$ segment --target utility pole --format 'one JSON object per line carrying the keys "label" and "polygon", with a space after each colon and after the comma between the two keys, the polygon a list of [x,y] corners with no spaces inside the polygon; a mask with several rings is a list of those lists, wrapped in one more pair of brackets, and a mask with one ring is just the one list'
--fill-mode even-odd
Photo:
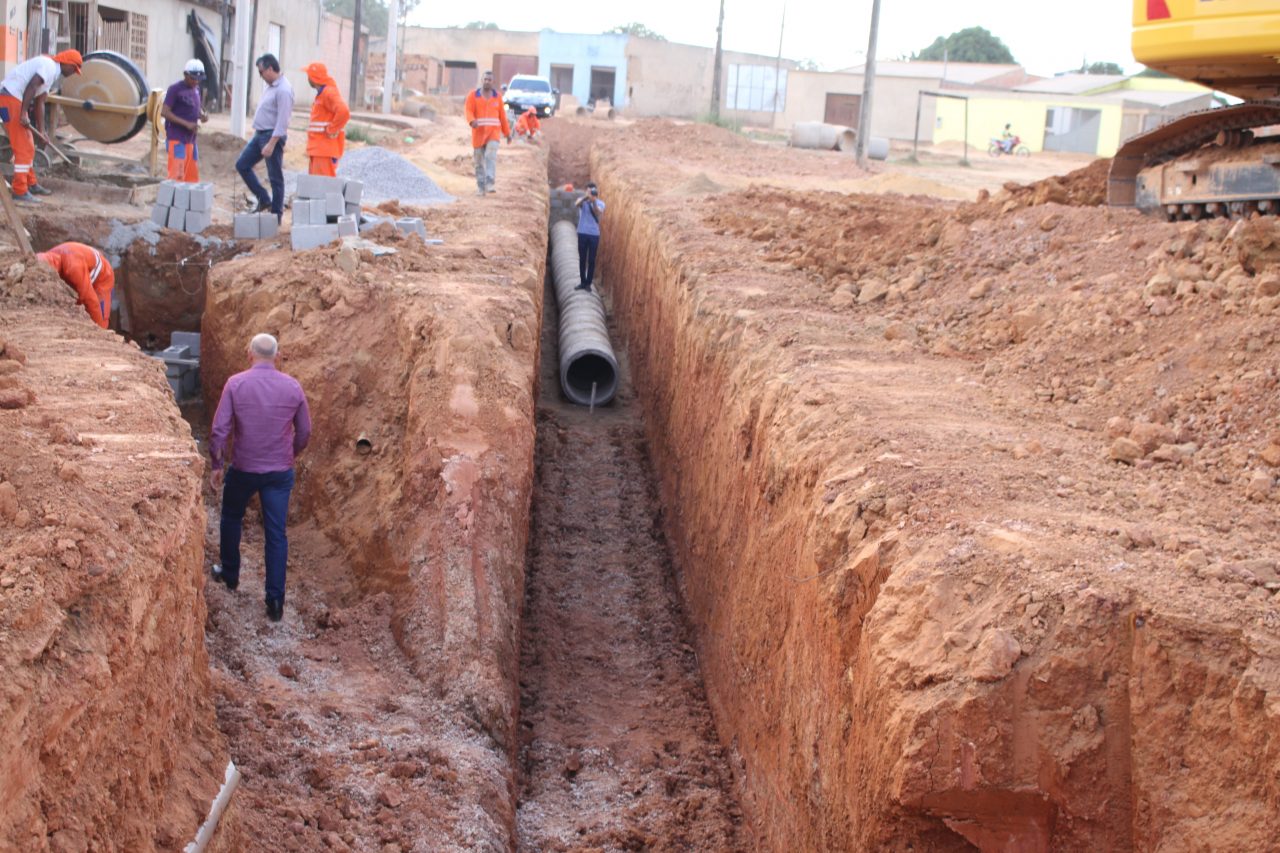
{"label": "utility pole", "polygon": [[251,49],[250,45],[252,12],[250,8],[253,0],[237,0],[234,18],[233,62],[231,120],[231,133],[243,139],[248,103],[248,85]]}
{"label": "utility pole", "polygon": [[859,124],[856,137],[856,161],[860,167],[865,167],[867,150],[871,127],[872,105],[874,86],[880,0],[872,0],[872,12],[869,43],[864,70],[864,85],[860,111]]}
{"label": "utility pole", "polygon": [[382,97],[382,112],[389,115],[392,111],[392,99],[395,80],[398,50],[398,30],[399,0],[390,0],[388,12],[388,28],[386,50],[386,57]]}
{"label": "utility pole", "polygon": [[354,31],[350,75],[350,86],[348,94],[348,102],[352,105],[358,105],[357,108],[363,108],[363,103],[360,99],[360,90],[359,86],[362,75],[361,30],[362,6],[362,0],[354,0],[354,10],[353,21]]}
{"label": "utility pole", "polygon": [[711,103],[711,117],[713,121],[718,120],[720,116],[722,67],[722,36],[724,16],[724,0],[720,0],[719,17],[717,28],[717,37],[714,57],[713,80],[713,89]]}
{"label": "utility pole", "polygon": [[775,90],[773,100],[773,125],[776,126],[777,122],[778,102],[780,86],[780,65],[783,47],[785,28],[786,2],[783,3],[779,39],[779,46],[775,61]]}

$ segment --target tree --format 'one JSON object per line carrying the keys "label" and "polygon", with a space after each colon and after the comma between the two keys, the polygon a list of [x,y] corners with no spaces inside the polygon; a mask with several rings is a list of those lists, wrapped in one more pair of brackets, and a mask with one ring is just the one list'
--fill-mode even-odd
{"label": "tree", "polygon": [[810,57],[799,61],[796,65],[796,70],[813,72],[820,71],[820,67],[818,62]]}
{"label": "tree", "polygon": [[[362,4],[361,27],[367,27],[371,37],[383,38],[387,35],[389,10],[386,0],[361,0]],[[324,0],[324,9],[341,17],[351,19],[354,15],[355,0]],[[409,13],[422,1],[421,0],[400,0],[399,9],[401,25]]]}
{"label": "tree", "polygon": [[1004,64],[1014,64],[1015,60],[1011,52],[1003,42],[983,27],[972,27],[955,32],[944,38],[940,36],[933,43],[917,54],[913,54],[912,60],[966,62]]}
{"label": "tree", "polygon": [[472,21],[462,26],[461,29],[478,30],[495,30],[499,29],[499,25],[493,22],[477,21]]}
{"label": "tree", "polygon": [[1083,64],[1078,73],[1093,75],[1123,75],[1124,72],[1120,65],[1113,62],[1095,62],[1085,65]]}
{"label": "tree", "polygon": [[617,26],[605,31],[605,34],[623,34],[643,38],[647,38],[658,41],[666,41],[665,37],[651,30],[641,23],[635,22]]}

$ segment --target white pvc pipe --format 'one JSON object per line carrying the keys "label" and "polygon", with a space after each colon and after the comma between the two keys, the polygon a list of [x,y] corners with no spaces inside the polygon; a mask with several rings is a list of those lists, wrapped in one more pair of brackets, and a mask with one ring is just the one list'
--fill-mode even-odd
{"label": "white pvc pipe", "polygon": [[240,779],[240,774],[233,762],[229,761],[225,773],[224,783],[212,804],[208,818],[200,828],[194,841],[187,844],[183,853],[203,853],[212,839],[216,831],[218,823]]}

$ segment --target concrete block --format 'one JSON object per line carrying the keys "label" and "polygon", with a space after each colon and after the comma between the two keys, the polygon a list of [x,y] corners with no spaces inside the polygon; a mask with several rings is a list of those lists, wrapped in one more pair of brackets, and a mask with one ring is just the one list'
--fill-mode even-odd
{"label": "concrete block", "polygon": [[343,192],[344,198],[347,205],[358,205],[361,201],[363,189],[363,182],[354,180],[348,180],[345,184]]}
{"label": "concrete block", "polygon": [[166,205],[157,203],[153,207],[151,217],[151,221],[157,225],[163,227],[167,226],[170,207]]}
{"label": "concrete block", "polygon": [[188,210],[204,212],[212,210],[214,191],[213,185],[208,183],[190,185]]}
{"label": "concrete block", "polygon": [[353,216],[344,215],[337,218],[337,223],[338,235],[341,237],[358,235],[358,228],[356,218]]}
{"label": "concrete block", "polygon": [[326,203],[324,199],[312,200],[309,209],[309,216],[308,223],[312,225],[322,225],[327,224]]}
{"label": "concrete block", "polygon": [[258,239],[260,235],[260,214],[246,213],[235,213],[233,219],[233,238],[238,239]]}
{"label": "concrete block", "polygon": [[338,239],[338,229],[336,225],[319,224],[315,225],[294,225],[291,232],[291,244],[294,251],[302,251],[323,246]]}
{"label": "concrete block", "polygon": [[211,212],[205,211],[188,210],[184,217],[183,230],[189,233],[200,233],[211,223]]}
{"label": "concrete block", "polygon": [[175,331],[171,333],[171,346],[184,346],[188,348],[191,357],[195,358],[199,358],[200,354],[200,349],[201,333],[197,332],[181,331]]}
{"label": "concrete block", "polygon": [[344,207],[344,214],[346,215],[355,216],[358,220],[361,215],[361,206],[357,203],[351,203],[347,202]]}
{"label": "concrete block", "polygon": [[317,179],[323,176],[316,176],[308,174],[300,174],[297,178],[294,207],[297,208],[297,199],[306,199],[323,198],[323,192]]}
{"label": "concrete block", "polygon": [[418,217],[404,217],[396,220],[395,227],[400,231],[407,234],[416,233],[425,240],[427,239],[427,233],[422,219]]}
{"label": "concrete block", "polygon": [[186,210],[175,207],[170,207],[169,212],[167,226],[169,229],[182,230],[184,222]]}
{"label": "concrete block", "polygon": [[156,204],[167,207],[172,206],[176,182],[171,180],[165,180],[158,185],[157,192]]}
{"label": "concrete block", "polygon": [[184,183],[180,183],[175,186],[172,206],[181,210],[187,210],[190,206],[190,184]]}
{"label": "concrete block", "polygon": [[256,214],[258,218],[258,224],[259,238],[264,239],[270,239],[278,236],[279,226],[279,220],[275,214],[269,211]]}
{"label": "concrete block", "polygon": [[328,192],[325,197],[325,216],[338,217],[345,215],[345,202],[343,194],[334,192]]}
{"label": "concrete block", "polygon": [[290,209],[291,211],[292,223],[295,225],[309,225],[311,200],[295,196]]}

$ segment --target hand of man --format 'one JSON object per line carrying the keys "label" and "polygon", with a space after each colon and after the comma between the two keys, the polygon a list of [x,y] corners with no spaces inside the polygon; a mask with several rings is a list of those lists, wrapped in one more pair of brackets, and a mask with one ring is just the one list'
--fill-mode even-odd
{"label": "hand of man", "polygon": [[209,120],[209,115],[206,113],[202,113],[200,117],[200,123],[207,123]]}
{"label": "hand of man", "polygon": [[473,120],[469,122],[469,126],[474,129],[477,125],[477,121]]}
{"label": "hand of man", "polygon": [[209,480],[211,488],[215,492],[219,491],[223,484],[225,473],[225,469],[220,468],[218,469],[211,469]]}
{"label": "hand of man", "polygon": [[264,158],[273,156],[277,141],[274,136],[262,149],[262,154]]}
{"label": "hand of man", "polygon": [[29,128],[32,127],[30,117],[25,113],[20,116],[20,122],[21,126]]}

